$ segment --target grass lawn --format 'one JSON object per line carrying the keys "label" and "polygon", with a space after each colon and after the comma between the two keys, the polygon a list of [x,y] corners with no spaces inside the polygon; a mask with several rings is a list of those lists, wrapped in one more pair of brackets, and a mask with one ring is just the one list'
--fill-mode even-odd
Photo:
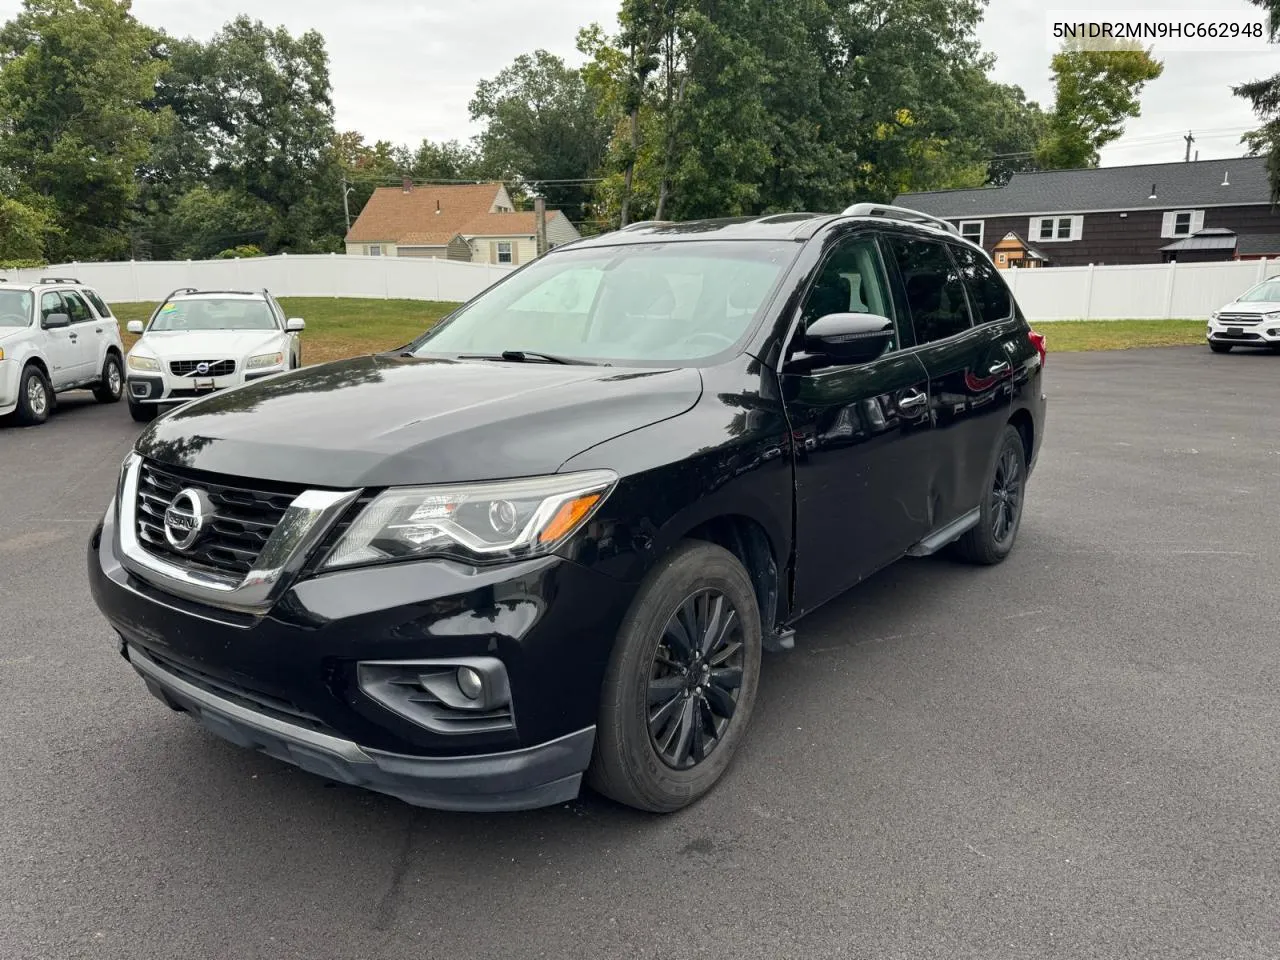
{"label": "grass lawn", "polygon": [[[302,317],[308,326],[302,335],[304,364],[313,364],[376,352],[406,344],[454,309],[458,304],[431,301],[335,298],[278,298],[288,317]],[[129,320],[147,320],[158,304],[144,303],[113,303],[112,309],[121,324],[121,332],[128,350],[137,338],[125,332],[124,327]]]}
{"label": "grass lawn", "polygon": [[1125,349],[1139,347],[1197,344],[1204,344],[1206,324],[1203,320],[1104,320],[1100,321],[1061,321],[1033,324],[1036,330],[1044,334],[1048,352],[1066,352]]}
{"label": "grass lawn", "polygon": [[[287,315],[302,317],[308,324],[303,336],[303,362],[312,364],[380,351],[407,343],[455,308],[457,304],[431,301],[336,298],[280,298]],[[1205,321],[1169,320],[1051,321],[1035,325],[1046,336],[1049,352],[1065,352],[1204,343]],[[147,320],[155,307],[155,303],[119,303],[111,305],[121,324],[126,347],[130,347],[136,338],[124,332],[124,324],[131,319]]]}

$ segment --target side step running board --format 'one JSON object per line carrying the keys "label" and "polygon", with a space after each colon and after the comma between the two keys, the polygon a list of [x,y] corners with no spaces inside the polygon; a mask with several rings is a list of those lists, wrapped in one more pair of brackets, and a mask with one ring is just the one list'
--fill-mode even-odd
{"label": "side step running board", "polygon": [[932,555],[957,539],[979,523],[981,514],[980,508],[976,507],[967,513],[933,532],[907,551],[907,556],[920,557]]}

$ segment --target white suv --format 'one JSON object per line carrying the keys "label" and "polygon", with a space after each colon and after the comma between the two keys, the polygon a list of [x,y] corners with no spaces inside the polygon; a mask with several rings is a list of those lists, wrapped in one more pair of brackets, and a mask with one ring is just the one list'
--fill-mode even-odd
{"label": "white suv", "polygon": [[55,407],[55,394],[72,389],[90,388],[100,402],[115,403],[123,394],[122,358],[124,353],[117,322],[99,295],[73,278],[45,278],[36,283],[0,281],[0,416],[14,414],[18,422],[25,425],[43,423]]}
{"label": "white suv", "polygon": [[1275,275],[1249,289],[1235,300],[1212,314],[1206,329],[1206,340],[1214,353],[1227,353],[1236,345],[1260,347],[1266,346],[1280,351],[1280,275]]}
{"label": "white suv", "polygon": [[130,321],[127,330],[141,336],[127,355],[127,382],[130,413],[140,423],[153,419],[161,407],[184,403],[203,396],[302,365],[299,332],[306,328],[303,319],[286,317],[278,302],[265,290],[255,293],[235,291],[201,291],[185,287],[171,294],[154,312],[145,327],[141,321]]}

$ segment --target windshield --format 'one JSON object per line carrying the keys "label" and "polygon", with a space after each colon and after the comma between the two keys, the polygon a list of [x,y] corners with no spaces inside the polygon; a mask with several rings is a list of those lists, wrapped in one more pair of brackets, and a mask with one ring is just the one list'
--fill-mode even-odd
{"label": "windshield", "polygon": [[0,289],[0,327],[25,327],[30,324],[32,313],[33,295],[29,291],[9,290]]}
{"label": "windshield", "polygon": [[1269,279],[1253,288],[1240,297],[1238,302],[1280,302],[1280,275]]}
{"label": "windshield", "polygon": [[604,362],[683,363],[714,355],[733,345],[749,330],[778,277],[801,249],[798,243],[767,241],[697,241],[561,251],[534,263],[484,294],[412,345],[416,355],[445,354],[495,356],[509,350]]}
{"label": "windshield", "polygon": [[152,321],[147,332],[231,330],[272,330],[278,327],[273,313],[264,301],[244,299],[197,299],[171,302],[164,304]]}

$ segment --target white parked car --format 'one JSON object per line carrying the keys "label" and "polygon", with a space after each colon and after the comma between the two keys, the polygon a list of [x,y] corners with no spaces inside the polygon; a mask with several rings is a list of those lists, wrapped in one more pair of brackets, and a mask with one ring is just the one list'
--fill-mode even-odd
{"label": "white parked car", "polygon": [[43,423],[55,407],[55,394],[74,389],[92,389],[99,402],[116,403],[123,394],[123,348],[116,319],[96,292],[71,278],[45,278],[41,281],[20,283],[0,281],[0,416],[14,414],[18,422],[25,425]]}
{"label": "white parked car", "polygon": [[139,422],[149,421],[164,407],[181,403],[302,365],[299,333],[306,327],[302,318],[286,318],[280,305],[269,292],[207,291],[185,288],[174,292],[158,307],[145,326],[140,320],[128,323],[129,332],[142,335],[127,355],[127,386],[130,413]]}
{"label": "white parked car", "polygon": [[1280,275],[1275,275],[1254,286],[1235,300],[1212,314],[1207,327],[1206,338],[1212,351],[1219,353],[1229,352],[1235,345],[1261,347],[1280,350]]}

